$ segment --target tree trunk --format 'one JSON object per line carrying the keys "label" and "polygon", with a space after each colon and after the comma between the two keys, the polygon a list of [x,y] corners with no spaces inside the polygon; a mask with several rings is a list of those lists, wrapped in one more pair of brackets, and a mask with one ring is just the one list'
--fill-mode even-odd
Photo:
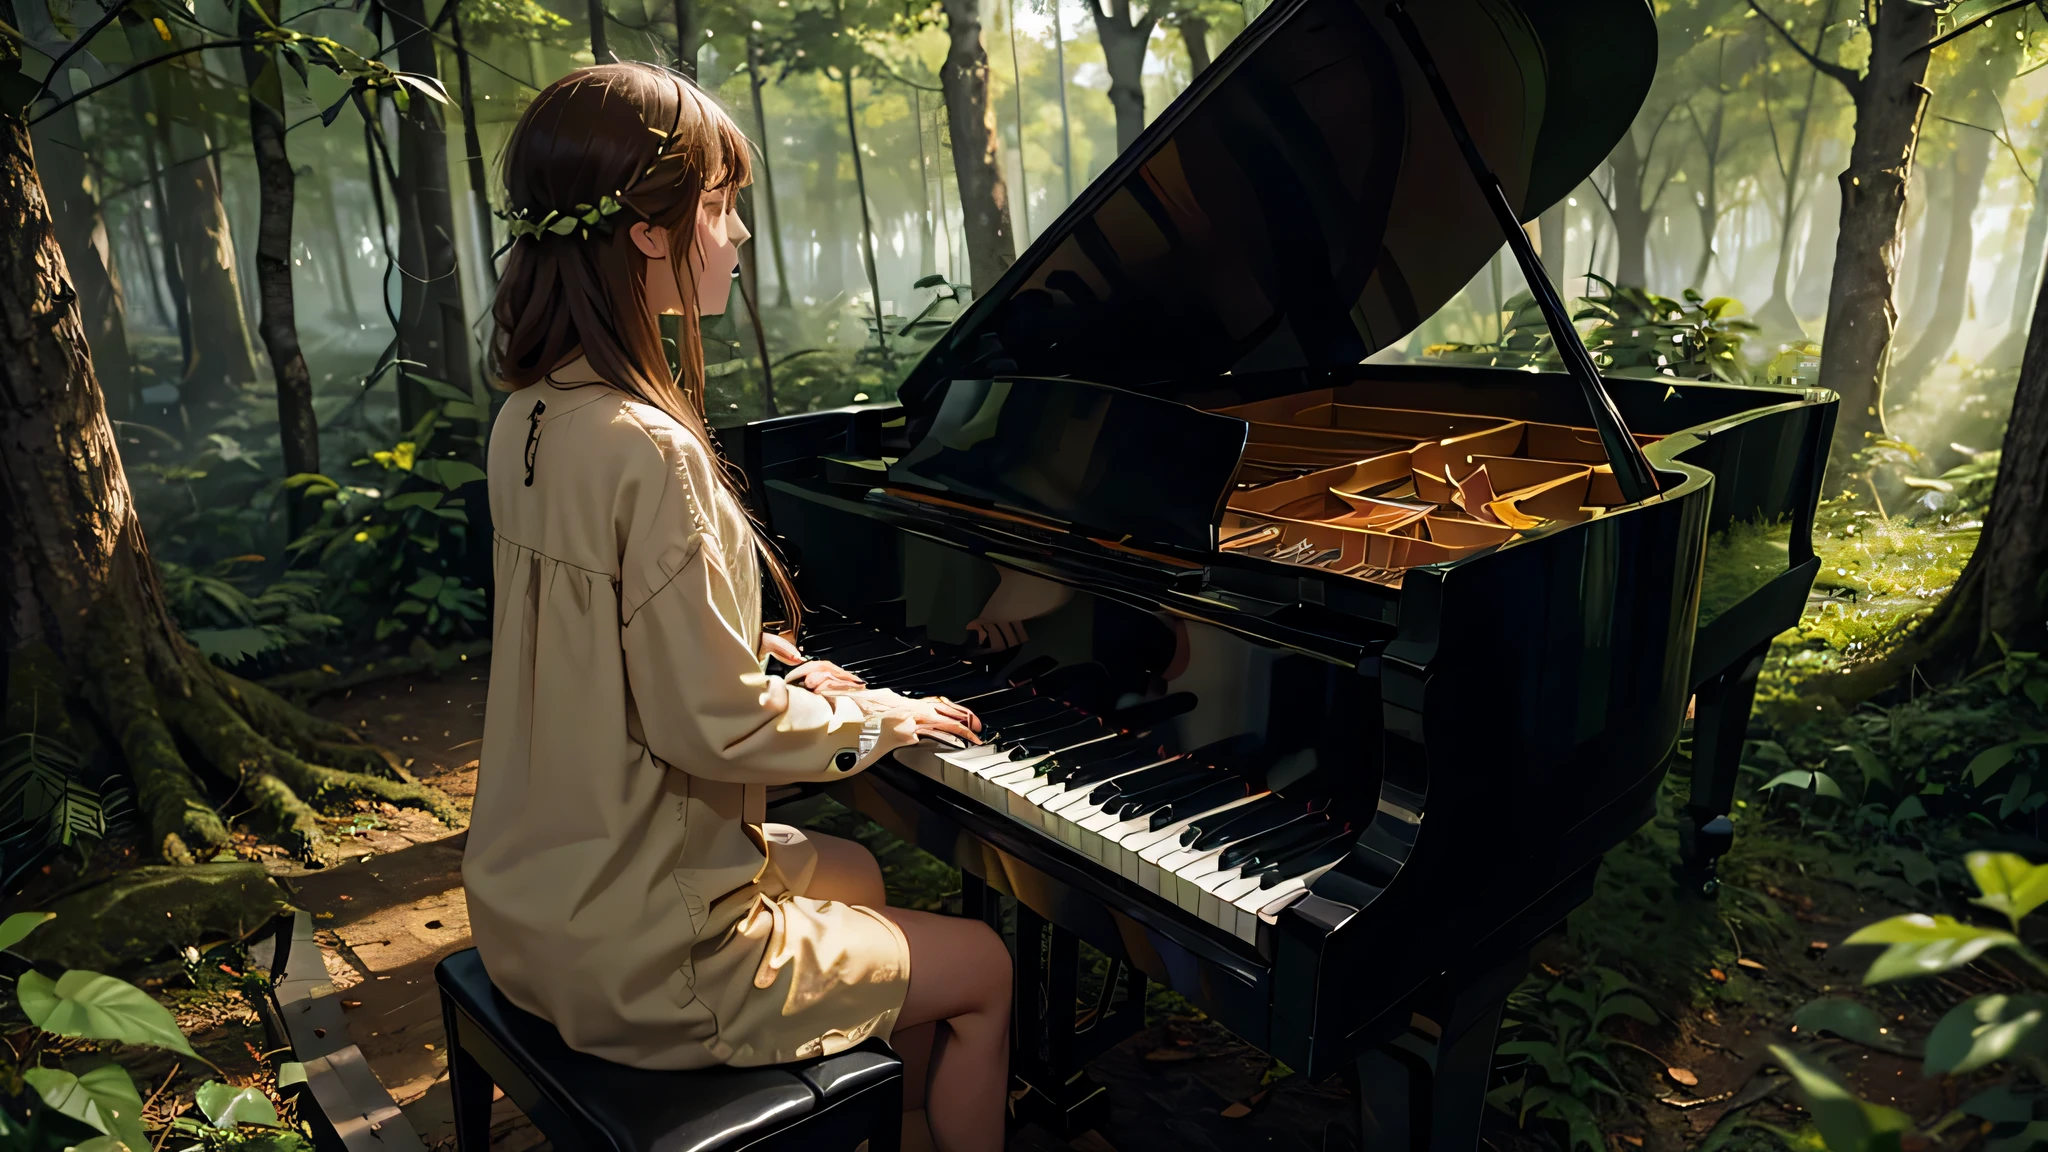
{"label": "tree trunk", "polygon": [[[758,243],[751,240],[739,250],[740,291],[755,340],[762,385],[764,416],[773,417],[780,414],[774,391],[773,368],[764,321],[760,309]],[[754,190],[750,187],[741,190],[737,198],[739,215],[750,234],[755,232]]]}
{"label": "tree trunk", "polygon": [[1910,676],[1915,667],[1931,682],[1954,680],[1999,657],[1998,638],[2017,651],[2048,652],[2048,581],[2041,575],[2048,570],[2048,290],[2037,295],[1989,509],[1976,547],[1953,589],[1889,657],[1820,682],[1818,687],[1846,703],[1861,702]]}
{"label": "tree trunk", "polygon": [[2044,161],[2034,176],[2032,202],[2020,251],[2014,289],[2015,293],[2006,334],[1986,361],[1987,366],[1998,368],[2015,366],[2021,361],[2027,339],[2028,302],[2033,299],[2042,281],[2044,247],[2048,247],[2048,161]]}
{"label": "tree trunk", "polygon": [[757,126],[756,143],[760,160],[762,192],[766,213],[766,226],[777,282],[776,307],[787,310],[791,307],[789,280],[786,267],[775,189],[774,169],[771,161],[763,95],[763,83],[758,65],[760,50],[757,37],[750,32],[747,39],[747,61],[748,81]]}
{"label": "tree trunk", "polygon": [[306,716],[265,690],[218,671],[185,642],[168,615],[121,463],[26,129],[19,115],[0,111],[0,405],[0,536],[7,544],[7,614],[0,625],[7,661],[8,714],[29,713],[58,730],[72,711],[91,714],[82,732],[106,731],[133,782],[153,855],[186,864],[226,846],[230,837],[195,773],[202,767],[219,790],[258,799],[257,815],[311,853],[325,840],[309,804],[358,797],[420,806],[458,827],[461,814],[438,793],[408,780],[387,755],[362,744],[345,728]]}
{"label": "tree trunk", "polygon": [[[319,424],[314,412],[310,374],[301,349],[296,323],[291,251],[296,179],[286,146],[285,100],[280,67],[275,48],[243,47],[241,55],[247,81],[251,139],[258,171],[260,206],[255,262],[260,302],[259,329],[272,366],[276,387],[284,477],[320,472]],[[294,540],[311,525],[318,509],[298,488],[288,497],[288,528]],[[252,0],[239,9],[241,35],[249,39],[268,26]],[[270,21],[276,21],[278,0],[266,0]]]}
{"label": "tree trunk", "polygon": [[1615,283],[1622,286],[1647,287],[1645,258],[1652,206],[1643,204],[1643,187],[1646,159],[1640,155],[1632,129],[1623,135],[1611,153],[1609,162],[1612,179],[1609,191],[1610,212],[1616,233],[1616,268]]}
{"label": "tree trunk", "polygon": [[189,407],[223,406],[234,400],[242,383],[258,378],[239,282],[235,248],[207,135],[195,129],[173,130],[170,110],[180,106],[192,73],[179,66],[197,57],[187,57],[151,69],[157,113],[157,145],[165,166],[166,216],[179,268],[192,337],[185,368],[181,399]]}
{"label": "tree trunk", "polygon": [[[1780,163],[1783,188],[1779,242],[1774,265],[1771,296],[1756,317],[1765,338],[1805,339],[1805,330],[1789,300],[1788,283],[1792,246],[1797,230],[1801,183],[1807,154],[1807,137],[1815,102],[1820,71],[1809,68],[1805,98],[1794,134],[1791,155]],[[1835,0],[1829,0],[1813,49],[1817,54],[1824,45],[1827,28],[1832,21]]]}
{"label": "tree trunk", "polygon": [[936,270],[937,222],[934,216],[930,192],[931,173],[926,146],[922,110],[921,89],[907,85],[909,103],[912,114],[911,121],[917,140],[920,209],[923,226],[920,233],[920,278],[931,274]]}
{"label": "tree trunk", "polygon": [[1158,17],[1150,14],[1134,12],[1130,0],[1090,0],[1090,8],[1102,47],[1109,79],[1108,97],[1114,109],[1119,151],[1129,148],[1145,127],[1144,98],[1142,76],[1147,46]]}
{"label": "tree trunk", "polygon": [[871,295],[871,312],[874,320],[878,345],[886,358],[889,350],[879,288],[876,247],[872,225],[864,163],[862,158],[853,93],[853,72],[849,69],[841,73],[844,108],[860,210],[862,258]]}
{"label": "tree trunk", "polygon": [[1887,431],[1884,416],[1884,378],[1897,319],[1894,295],[1906,204],[1907,186],[1929,90],[1923,84],[1930,53],[1918,50],[1932,38],[1938,23],[1938,9],[1902,0],[1886,0],[1872,29],[1868,70],[1852,90],[1857,115],[1849,164],[1839,178],[1842,202],[1818,384],[1842,397],[1834,447],[1838,464]]}
{"label": "tree trunk", "polygon": [[1898,386],[1901,402],[1908,398],[1951,348],[1964,320],[1976,238],[1972,218],[1977,206],[1995,142],[1987,136],[1965,130],[1969,134],[1959,139],[1954,174],[1946,209],[1949,217],[1945,250],[1941,258],[1941,274],[1933,294],[1931,313],[1914,341],[1891,369],[1889,380]]}
{"label": "tree trunk", "polygon": [[678,54],[678,69],[693,82],[698,79],[698,49],[702,38],[697,27],[694,10],[691,0],[673,0],[673,9],[676,31]]}
{"label": "tree trunk", "polygon": [[340,298],[350,320],[358,324],[362,323],[362,315],[356,298],[351,271],[350,246],[344,225],[334,179],[326,184],[322,197],[328,210],[330,228],[325,230],[332,245],[336,280],[339,288]]}
{"label": "tree trunk", "polygon": [[[111,408],[124,417],[132,413],[136,403],[122,287],[95,180],[91,176],[76,104],[52,116],[37,134],[45,146],[39,150],[49,174],[53,216],[85,324],[87,337]],[[67,84],[56,94],[69,95]]]}
{"label": "tree trunk", "polygon": [[1055,53],[1058,82],[1057,94],[1061,120],[1062,148],[1062,172],[1064,191],[1063,207],[1072,203],[1074,199],[1072,136],[1068,102],[1068,75],[1064,60],[1064,34],[1059,0],[1052,0],[1049,6],[1053,20],[1055,36]]}
{"label": "tree trunk", "polygon": [[[423,365],[409,371],[468,391],[471,383],[469,340],[461,282],[442,104],[416,95],[398,121],[400,187],[393,190],[401,201],[399,255],[403,275],[398,331],[400,357]],[[391,19],[400,69],[438,79],[438,61],[433,38],[427,34],[423,0],[387,0],[385,10]],[[401,376],[401,419],[408,428],[432,406],[432,396],[422,387]]]}
{"label": "tree trunk", "polygon": [[603,64],[613,62],[608,46],[607,8],[604,0],[587,0],[587,18],[590,28],[590,39],[594,63]]}
{"label": "tree trunk", "polygon": [[1541,213],[1538,223],[1538,248],[1548,278],[1560,297],[1570,299],[1565,287],[1567,273],[1566,256],[1568,221],[1567,216],[1568,206],[1565,201],[1561,201]]}
{"label": "tree trunk", "polygon": [[1198,76],[1209,67],[1211,60],[1206,38],[1209,30],[1209,25],[1205,18],[1190,14],[1179,18],[1178,25],[1190,63],[1190,80]]}
{"label": "tree trunk", "polygon": [[949,50],[941,74],[962,211],[973,294],[977,296],[989,291],[1015,258],[1008,201],[993,110],[989,98],[988,62],[982,39],[977,0],[941,0],[948,22]]}
{"label": "tree trunk", "polygon": [[[161,263],[164,289],[169,298],[171,316],[180,341],[180,363],[187,366],[192,362],[193,342],[189,304],[178,259],[167,186],[164,176],[164,157],[159,153],[158,142],[166,127],[151,108],[154,85],[129,84],[131,105],[150,178],[150,190],[159,242],[153,248]],[[131,10],[123,16],[123,26],[133,50],[148,51],[150,46],[141,30],[148,28]],[[156,120],[156,131],[148,128]]]}
{"label": "tree trunk", "polygon": [[1701,236],[1701,249],[1687,287],[1703,289],[1715,257],[1715,243],[1721,209],[1718,193],[1718,172],[1721,155],[1726,106],[1725,90],[1717,89],[1714,110],[1710,122],[1699,131],[1705,171],[1703,186],[1695,193],[1695,206],[1698,213]]}
{"label": "tree trunk", "polygon": [[1028,170],[1026,166],[1025,131],[1022,95],[1023,85],[1014,20],[1014,0],[1005,0],[1005,15],[1013,72],[1013,98],[1019,184],[1019,206],[1022,229],[1027,245],[1032,234],[1030,219]]}
{"label": "tree trunk", "polygon": [[[457,65],[459,110],[463,119],[464,144],[473,224],[480,262],[486,277],[484,296],[487,302],[496,293],[498,278],[494,255],[496,248],[491,221],[493,217],[489,193],[490,185],[477,126],[476,106],[472,89],[470,56],[465,45],[461,14],[458,6],[450,14],[450,28]],[[460,0],[446,0],[453,5]]]}
{"label": "tree trunk", "polygon": [[[1931,318],[1948,237],[1950,217],[1937,209],[1949,200],[1953,191],[1950,166],[1927,163],[1917,165],[1909,178],[1907,211],[1901,233],[1899,264],[1900,282],[1895,296],[1900,328],[1914,332],[1924,327]],[[1893,361],[1899,359],[1900,349],[1893,349]]]}

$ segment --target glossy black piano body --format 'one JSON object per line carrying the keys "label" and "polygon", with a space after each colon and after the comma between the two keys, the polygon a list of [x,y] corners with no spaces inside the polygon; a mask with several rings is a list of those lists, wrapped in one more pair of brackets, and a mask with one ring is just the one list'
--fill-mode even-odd
{"label": "glossy black piano body", "polygon": [[[1186,886],[1063,842],[1017,798],[912,749],[839,787],[853,806],[1020,904],[1019,925],[1053,925],[1183,994],[1241,1036],[1315,1076],[1424,1035],[1415,1083],[1436,1079],[1434,1136],[1421,1125],[1378,1141],[1468,1148],[1502,997],[1528,947],[1587,895],[1600,856],[1647,819],[1693,692],[1748,707],[1738,667],[1796,618],[1813,570],[1808,534],[1834,413],[1821,392],[1614,378],[1605,385],[1659,480],[1657,496],[1526,530],[1509,544],[1369,579],[1225,548],[1219,536],[1249,433],[1218,410],[1286,398],[1586,428],[1587,394],[1563,375],[1361,361],[1405,334],[1464,286],[1501,244],[1483,196],[1394,21],[1412,18],[1516,217],[1530,220],[1590,172],[1634,116],[1655,59],[1655,26],[1642,0],[1439,0],[1393,15],[1375,0],[1282,0],[1266,12],[931,350],[902,387],[900,405],[789,416],[727,431],[759,513],[792,555],[807,602],[950,655],[1006,580],[1032,602],[1030,643],[987,666],[1039,656],[1069,669],[1062,699],[1101,715],[1187,691],[1200,705],[1144,734],[1179,752],[1249,732],[1264,743],[1248,775],[1279,798],[1320,804],[1354,831],[1350,852],[1269,917],[1186,900]],[[1021,1058],[1057,1079],[1084,1058],[1063,1004],[1072,996],[1071,950],[1041,962],[1037,940],[1019,944]],[[1702,573],[1743,525],[1784,535],[1785,557],[1736,582],[1716,578],[1711,618],[1701,618]]]}

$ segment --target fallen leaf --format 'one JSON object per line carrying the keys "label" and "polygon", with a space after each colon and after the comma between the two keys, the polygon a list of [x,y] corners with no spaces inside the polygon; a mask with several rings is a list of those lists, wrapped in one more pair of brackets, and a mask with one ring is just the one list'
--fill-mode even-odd
{"label": "fallen leaf", "polygon": [[340,901],[349,901],[353,898],[347,894],[341,894],[336,898]]}
{"label": "fallen leaf", "polygon": [[1688,1087],[1696,1087],[1699,1082],[1697,1075],[1690,1070],[1680,1067],[1673,1066],[1667,1068],[1667,1075],[1674,1081],[1681,1085]]}
{"label": "fallen leaf", "polygon": [[1816,940],[1808,943],[1806,951],[1808,957],[1812,959],[1820,959],[1827,951],[1830,945],[1825,941]]}
{"label": "fallen leaf", "polygon": [[1621,1140],[1635,1147],[1641,1147],[1645,1144],[1642,1137],[1623,1133],[1619,1135]]}
{"label": "fallen leaf", "polygon": [[1249,1106],[1241,1102],[1233,1102],[1221,1111],[1220,1115],[1227,1119],[1238,1119],[1250,1115],[1252,1110]]}
{"label": "fallen leaf", "polygon": [[1760,971],[1767,970],[1765,965],[1755,960],[1745,957],[1737,961],[1738,966],[1748,969]]}
{"label": "fallen leaf", "polygon": [[437,919],[431,920],[425,923],[424,927],[428,929],[441,929],[443,926],[443,922]]}
{"label": "fallen leaf", "polygon": [[362,1006],[362,1002],[358,1000],[345,999],[341,1001],[341,1006],[345,1009],[354,1009]]}
{"label": "fallen leaf", "polygon": [[1710,968],[1707,973],[1710,978],[1718,983],[1726,983],[1728,978],[1725,972],[1718,968]]}

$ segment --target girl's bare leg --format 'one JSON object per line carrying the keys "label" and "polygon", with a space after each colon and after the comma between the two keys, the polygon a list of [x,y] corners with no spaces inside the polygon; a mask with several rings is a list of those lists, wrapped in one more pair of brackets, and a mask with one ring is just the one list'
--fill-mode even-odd
{"label": "girl's bare leg", "polygon": [[[806,831],[818,854],[818,866],[803,895],[813,899],[840,901],[880,910],[902,928],[912,951],[912,981],[890,1043],[905,1065],[905,1111],[926,1110],[932,1137],[942,1152],[978,1152],[1002,1147],[1004,1106],[1008,1083],[1011,959],[1000,937],[980,921],[887,907],[879,865],[864,847],[851,840]],[[921,1146],[915,1134],[906,1132],[906,1150]]]}
{"label": "girl's bare leg", "polygon": [[1000,937],[982,921],[886,907],[881,910],[901,927],[911,947],[911,981],[898,1024],[899,1031],[939,1022],[932,1047],[925,1099],[931,1133],[940,1152],[974,1152],[1002,1147],[1008,1068],[1012,961]]}

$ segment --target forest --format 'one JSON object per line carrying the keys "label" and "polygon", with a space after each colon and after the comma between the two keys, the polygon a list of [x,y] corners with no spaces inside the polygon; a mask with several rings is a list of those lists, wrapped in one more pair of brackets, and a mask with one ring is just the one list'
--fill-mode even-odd
{"label": "forest", "polygon": [[[265,1053],[252,936],[283,909],[307,909],[369,1065],[428,1143],[451,1147],[439,1026],[380,990],[378,971],[428,972],[466,921],[449,848],[473,792],[492,614],[483,443],[498,403],[484,357],[506,224],[497,165],[511,127],[539,87],[592,61],[651,61],[690,76],[735,115],[757,148],[735,306],[705,324],[706,407],[714,426],[889,400],[923,351],[1275,0],[205,0],[0,0],[0,476],[8,594],[0,752],[0,1005],[0,1145],[10,1149],[304,1148],[311,1141],[304,1066]],[[1539,951],[1498,1043],[1484,1141],[1496,1150],[2023,1148],[2048,1145],[2048,950],[2036,911],[2048,892],[2048,4],[2035,0],[1656,0],[1657,76],[1632,128],[1588,180],[1525,227],[1603,372],[1832,391],[1841,402],[1813,544],[1823,563],[1800,623],[1770,647],[1745,740],[1733,849],[1705,894],[1674,869],[1692,738],[1682,739],[1654,821],[1608,858],[1593,896]],[[1155,987],[1144,1032],[1103,1059],[1117,1120],[1073,1147],[1352,1147],[1350,1087],[1295,1074]],[[1505,249],[1448,304],[1376,360],[1542,367],[1557,361],[1519,266]],[[810,818],[876,849],[896,903],[957,908],[960,875],[830,804]],[[377,905],[381,860],[413,886]],[[539,1137],[501,1117],[506,1152]],[[1027,1129],[1013,1147],[1061,1146]],[[1784,550],[1763,534],[1728,547]]]}

